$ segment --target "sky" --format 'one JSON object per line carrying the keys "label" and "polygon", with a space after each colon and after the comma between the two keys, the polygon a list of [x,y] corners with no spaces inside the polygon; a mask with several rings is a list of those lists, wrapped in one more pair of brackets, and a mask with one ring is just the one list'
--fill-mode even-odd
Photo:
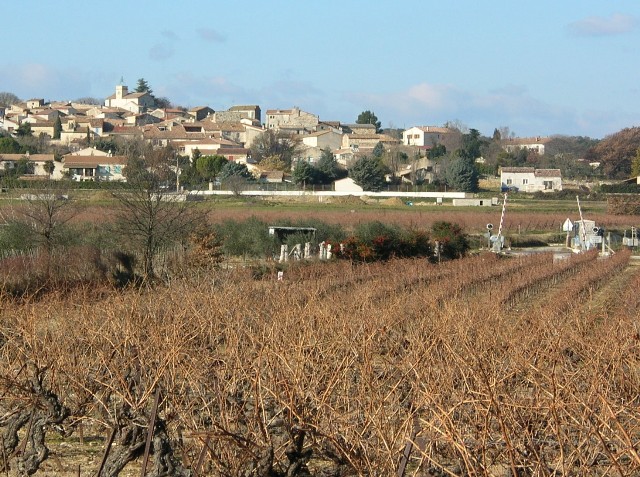
{"label": "sky", "polygon": [[3,44],[0,60],[0,91],[12,92],[22,99],[72,100],[84,97],[106,98],[122,80],[132,91],[140,77],[148,81],[154,93],[184,107],[207,106],[223,111],[234,105],[259,104],[265,118],[265,110],[298,107],[326,121],[355,122],[361,111],[372,110],[384,127],[441,126],[449,121],[491,137],[495,128],[507,128],[518,137],[565,135],[601,138],[627,127],[640,126],[640,0],[433,1],[329,0],[242,0],[122,1],[33,0],[3,2]]}

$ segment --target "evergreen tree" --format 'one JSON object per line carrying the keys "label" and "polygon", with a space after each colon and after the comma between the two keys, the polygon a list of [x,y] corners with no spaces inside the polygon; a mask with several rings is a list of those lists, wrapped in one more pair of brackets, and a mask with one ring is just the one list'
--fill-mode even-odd
{"label": "evergreen tree", "polygon": [[340,167],[334,155],[330,149],[326,148],[321,151],[321,156],[317,163],[317,168],[321,175],[322,183],[330,183],[342,177],[346,177],[346,171]]}
{"label": "evergreen tree", "polygon": [[486,142],[482,137],[481,139],[480,132],[476,129],[470,129],[469,134],[464,134],[462,138],[463,146],[461,153],[462,156],[472,160],[481,157],[481,148]]}
{"label": "evergreen tree", "polygon": [[380,161],[374,158],[369,158],[365,156],[359,159],[349,170],[349,176],[366,191],[377,191],[381,190],[385,183],[384,172],[384,168]]}
{"label": "evergreen tree", "polygon": [[196,169],[202,178],[207,181],[214,181],[221,171],[224,166],[228,161],[223,155],[208,155],[199,157],[195,163]]}
{"label": "evergreen tree", "polygon": [[137,85],[135,91],[137,93],[145,93],[145,92],[152,96],[153,96],[153,92],[148,83],[144,78],[140,78],[139,80],[138,78]]}
{"label": "evergreen tree", "polygon": [[427,155],[428,159],[432,160],[445,155],[447,151],[445,146],[442,144],[436,144],[428,151]]}
{"label": "evergreen tree", "polygon": [[296,165],[292,173],[292,178],[294,182],[299,185],[303,185],[305,187],[310,184],[316,184],[320,182],[320,171],[312,165],[307,162],[303,160],[299,160]]}
{"label": "evergreen tree", "polygon": [[631,173],[632,177],[636,177],[640,176],[640,148],[638,148],[636,152],[636,156],[635,157],[632,161]]}
{"label": "evergreen tree", "polygon": [[22,122],[18,127],[16,130],[16,135],[19,137],[23,137],[32,136],[32,132],[31,125],[29,122]]}
{"label": "evergreen tree", "polygon": [[465,157],[457,157],[448,164],[445,173],[445,179],[448,186],[458,191],[471,192],[477,192],[479,183],[479,175],[476,167],[474,161]]}
{"label": "evergreen tree", "polygon": [[372,154],[375,158],[381,158],[384,154],[385,151],[382,142],[378,142],[373,149]]}
{"label": "evergreen tree", "polygon": [[371,124],[375,125],[376,129],[376,133],[380,133],[382,131],[381,127],[381,123],[378,119],[374,112],[367,110],[360,113],[356,121],[357,124]]}
{"label": "evergreen tree", "polygon": [[246,165],[233,161],[228,161],[222,168],[219,175],[220,180],[223,181],[227,180],[232,177],[240,177],[248,180],[253,178]]}
{"label": "evergreen tree", "polygon": [[0,137],[0,154],[4,153],[5,154],[17,154],[23,152],[21,145],[11,136],[5,137]]}
{"label": "evergreen tree", "polygon": [[61,120],[59,116],[55,120],[54,124],[53,135],[53,139],[60,139],[61,136],[62,126]]}

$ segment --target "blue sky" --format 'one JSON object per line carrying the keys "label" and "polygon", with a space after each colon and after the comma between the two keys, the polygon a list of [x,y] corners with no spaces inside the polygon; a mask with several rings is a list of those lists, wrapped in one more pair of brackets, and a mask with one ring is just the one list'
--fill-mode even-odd
{"label": "blue sky", "polygon": [[626,127],[640,126],[640,4],[639,0],[601,1],[583,0],[491,1],[463,0],[451,2],[425,0],[403,1],[327,0],[312,2],[302,0],[184,1],[108,1],[7,1],[3,6],[3,49],[0,58],[0,91],[9,91],[24,99],[70,100],[87,96],[102,98],[112,94],[121,77],[132,90],[141,76],[147,80],[156,94],[186,107],[208,105],[217,110],[240,104],[257,104],[264,110],[297,107],[329,120],[351,123],[362,110],[373,110],[384,126],[406,128],[417,125],[440,125],[452,120],[491,136],[495,127],[507,127],[518,136],[565,134],[600,138]]}

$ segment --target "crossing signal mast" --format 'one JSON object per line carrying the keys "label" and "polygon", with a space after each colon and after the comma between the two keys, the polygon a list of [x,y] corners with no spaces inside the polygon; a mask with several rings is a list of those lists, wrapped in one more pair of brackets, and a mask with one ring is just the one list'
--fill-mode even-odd
{"label": "crossing signal mast", "polygon": [[610,246],[611,239],[609,233],[606,241],[604,236],[605,232],[603,228],[597,226],[593,220],[588,220],[583,217],[582,209],[580,203],[579,196],[576,196],[580,220],[574,224],[574,236],[572,250],[576,253],[578,253],[592,249],[597,248],[601,245],[601,255],[608,255],[614,253]]}
{"label": "crossing signal mast", "polygon": [[496,253],[500,253],[504,247],[504,237],[502,233],[506,213],[507,199],[507,193],[505,193],[504,196],[503,204],[500,222],[498,229],[497,235],[490,235],[493,228],[493,224],[487,224],[487,228],[489,237],[489,243],[491,251]]}

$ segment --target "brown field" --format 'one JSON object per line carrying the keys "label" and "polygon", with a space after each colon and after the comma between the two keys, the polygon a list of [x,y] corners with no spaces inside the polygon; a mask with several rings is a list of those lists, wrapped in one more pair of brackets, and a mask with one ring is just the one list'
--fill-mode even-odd
{"label": "brown field", "polygon": [[[555,262],[550,254],[505,259],[490,253],[435,265],[422,260],[401,260],[367,265],[336,262],[290,267],[280,282],[272,270],[256,280],[248,269],[211,271],[172,280],[168,285],[142,291],[114,291],[104,286],[88,286],[30,302],[0,301],[0,427],[4,451],[0,454],[0,476],[6,460],[11,468],[6,475],[25,473],[44,455],[43,442],[51,449],[36,475],[96,475],[105,454],[104,475],[139,475],[153,404],[158,396],[157,420],[146,475],[187,475],[187,469],[214,476],[444,476],[640,475],[640,330],[638,326],[640,268],[630,264],[630,254],[621,252],[603,261],[591,252]],[[347,222],[356,213],[333,211],[333,220]],[[469,212],[467,228],[488,221]],[[394,214],[397,220],[418,221],[420,214]]]}
{"label": "brown field", "polygon": [[[269,204],[263,202],[249,203],[231,206],[212,202],[206,202],[199,206],[207,210],[211,222],[218,222],[228,219],[243,220],[254,215],[262,220],[276,224],[283,220],[318,220],[348,227],[377,220],[409,228],[428,229],[436,221],[446,221],[458,223],[468,233],[473,234],[485,232],[487,223],[500,224],[501,207],[462,208],[429,206],[390,206],[366,204],[356,198],[357,204],[297,204],[293,203]],[[574,221],[579,219],[577,209],[571,203],[554,210],[523,202],[509,205],[504,224],[504,230],[506,234],[530,232],[560,232],[567,217]],[[640,216],[618,215],[607,214],[604,210],[604,206],[600,205],[592,211],[585,212],[585,219],[595,220],[598,225],[608,230],[630,230],[631,226],[640,226]],[[74,221],[105,222],[113,216],[113,207],[108,205],[83,205],[79,209]]]}

